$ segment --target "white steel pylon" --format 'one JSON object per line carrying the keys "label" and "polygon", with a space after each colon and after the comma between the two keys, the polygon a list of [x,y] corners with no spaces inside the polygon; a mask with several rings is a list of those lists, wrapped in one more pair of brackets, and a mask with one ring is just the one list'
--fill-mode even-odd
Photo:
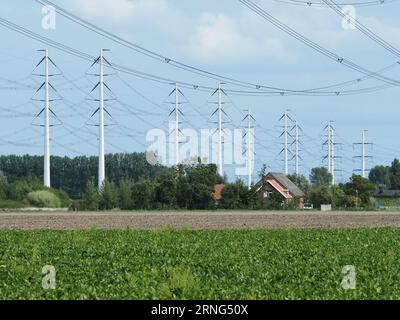
{"label": "white steel pylon", "polygon": [[99,79],[100,77],[99,84],[99,150],[98,179],[98,187],[100,190],[103,186],[105,181],[105,144],[104,109],[104,49],[100,49],[99,68]]}
{"label": "white steel pylon", "polygon": [[374,157],[367,155],[367,146],[373,146],[373,144],[371,143],[366,142],[366,134],[369,130],[363,130],[362,133],[362,139],[360,143],[354,143],[353,146],[360,146],[361,148],[361,154],[360,156],[356,156],[353,158],[360,158],[361,163],[361,167],[360,169],[356,169],[353,171],[360,172],[363,178],[367,178],[367,172],[369,171],[367,168],[366,161],[367,159],[371,159]]}
{"label": "white steel pylon", "polygon": [[283,158],[284,166],[284,171],[285,175],[289,175],[289,151],[290,153],[289,146],[289,135],[291,138],[291,136],[289,132],[289,126],[288,122],[289,120],[293,122],[293,121],[289,115],[289,109],[288,109],[279,120],[280,121],[284,120],[283,131],[281,135],[284,139],[283,143],[284,147],[282,151],[281,150],[281,155],[283,152],[284,156],[284,160]]}
{"label": "white steel pylon", "polygon": [[44,128],[44,144],[43,177],[43,185],[48,188],[52,187],[51,186],[51,176],[50,167],[51,163],[50,142],[50,129],[51,125],[50,120],[50,114],[52,114],[56,117],[50,106],[50,102],[55,101],[55,99],[50,99],[50,87],[57,93],[56,89],[52,86],[49,80],[51,76],[55,76],[59,74],[49,74],[49,67],[50,63],[59,70],[58,68],[49,56],[48,49],[43,50],[39,50],[37,51],[44,52],[44,56],[40,62],[37,65],[35,69],[39,67],[44,62],[44,73],[32,74],[36,76],[44,77],[44,81],[36,92],[36,93],[43,89],[44,89],[44,99],[32,99],[36,101],[44,102],[44,107],[36,117],[37,119],[43,112],[44,116],[44,125],[38,125]]}
{"label": "white steel pylon", "polygon": [[248,113],[247,114],[243,120],[243,121],[247,120],[247,128],[245,136],[246,138],[246,155],[247,165],[248,185],[248,189],[251,190],[252,184],[252,178],[254,167],[254,147],[253,149],[255,136],[254,135],[254,128],[252,125],[252,120],[256,121],[255,120],[251,113],[250,109],[244,111]]}

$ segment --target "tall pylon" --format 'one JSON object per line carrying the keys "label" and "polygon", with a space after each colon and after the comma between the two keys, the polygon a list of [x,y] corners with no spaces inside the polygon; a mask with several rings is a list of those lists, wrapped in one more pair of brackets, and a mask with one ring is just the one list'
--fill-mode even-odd
{"label": "tall pylon", "polygon": [[98,186],[100,190],[103,186],[105,181],[105,128],[104,105],[104,49],[100,49],[99,68],[99,125],[99,149],[98,180]]}
{"label": "tall pylon", "polygon": [[223,176],[223,160],[222,149],[223,151],[222,144],[222,96],[221,83],[219,83],[218,94],[218,154],[219,172],[220,176]]}
{"label": "tall pylon", "polygon": [[45,131],[44,140],[45,138],[44,147],[44,186],[49,188],[51,187],[50,170],[50,128],[49,111],[50,107],[49,102],[49,66],[48,53],[48,49],[45,49],[45,109],[44,113],[45,119]]}
{"label": "tall pylon", "polygon": [[248,189],[251,190],[252,184],[252,178],[254,166],[254,156],[255,154],[253,146],[254,146],[254,141],[255,137],[254,132],[254,128],[252,125],[252,120],[255,121],[254,117],[251,114],[251,113],[250,109],[244,111],[247,113],[243,121],[247,121],[247,128],[245,136],[246,140],[246,153],[248,181]]}
{"label": "tall pylon", "polygon": [[336,170],[335,165],[335,160],[337,157],[335,154],[335,145],[336,147],[335,138],[335,130],[333,126],[333,121],[329,121],[328,125],[323,129],[327,131],[327,139],[324,143],[323,145],[327,146],[327,154],[323,159],[327,159],[327,168],[332,177],[332,182],[330,183],[334,186],[336,182],[335,179],[335,174]]}
{"label": "tall pylon", "polygon": [[367,146],[371,146],[374,144],[370,143],[366,143],[366,134],[369,130],[363,130],[362,133],[362,138],[361,142],[353,144],[354,148],[356,146],[360,146],[361,151],[361,155],[360,156],[356,156],[353,158],[360,158],[361,163],[361,167],[362,168],[353,170],[356,172],[360,172],[363,178],[367,178],[367,173],[369,170],[366,166],[366,159],[370,158],[370,159],[374,157],[367,155],[366,154],[366,150]]}
{"label": "tall pylon", "polygon": [[43,185],[48,188],[51,188],[51,168],[50,170],[51,163],[50,140],[50,127],[52,126],[50,122],[50,114],[56,115],[52,110],[50,106],[50,102],[55,101],[55,99],[50,99],[50,87],[57,93],[57,91],[51,84],[49,80],[51,76],[56,76],[57,74],[49,74],[49,67],[50,63],[58,69],[56,65],[49,56],[48,48],[43,50],[37,50],[40,52],[44,52],[44,56],[41,61],[37,64],[36,69],[44,62],[44,74],[33,74],[37,76],[44,77],[44,81],[43,83],[36,92],[38,92],[42,89],[44,89],[44,99],[39,99],[38,101],[44,102],[44,107],[36,117],[37,119],[43,112],[44,116],[44,125],[39,125],[44,127],[44,158],[43,181]]}
{"label": "tall pylon", "polygon": [[294,121],[293,120],[289,115],[290,110],[288,108],[279,120],[280,121],[284,120],[283,131],[280,137],[283,137],[284,141],[283,143],[284,147],[282,151],[281,150],[281,155],[283,152],[284,158],[283,160],[284,164],[284,171],[285,175],[289,175],[289,151],[290,153],[289,146],[289,137],[291,137],[291,135],[289,131],[289,119],[292,123]]}
{"label": "tall pylon", "polygon": [[298,176],[300,171],[299,169],[300,165],[300,160],[302,160],[302,158],[300,155],[300,131],[302,130],[298,123],[297,119],[295,122],[295,124],[292,129],[293,132],[294,130],[294,140],[292,144],[293,146],[294,144],[294,155],[292,159],[293,160],[294,158],[295,164],[295,172],[296,176]]}
{"label": "tall pylon", "polygon": [[99,142],[98,165],[98,187],[100,191],[103,187],[104,183],[106,179],[105,160],[105,115],[106,113],[111,117],[110,113],[106,110],[105,102],[110,99],[105,99],[105,87],[111,92],[111,90],[105,82],[105,77],[111,74],[104,74],[105,64],[106,62],[110,67],[111,65],[105,57],[103,52],[110,51],[107,49],[100,49],[100,56],[93,62],[92,67],[96,64],[100,65],[99,66],[99,74],[90,74],[90,75],[99,77],[99,81],[94,87],[91,91],[92,92],[98,89],[99,91],[99,99],[91,99],[97,101],[99,105],[95,112],[90,116],[93,117],[98,111],[99,115],[99,121],[98,125],[99,129]]}
{"label": "tall pylon", "polygon": [[216,103],[218,107],[217,108],[213,113],[211,116],[212,118],[216,113],[217,115],[217,127],[216,131],[218,134],[218,139],[217,156],[218,160],[217,161],[218,171],[220,176],[223,177],[224,174],[223,163],[223,115],[227,115],[223,109],[223,105],[226,103],[223,100],[223,94],[226,95],[226,94],[222,88],[222,85],[225,83],[220,82],[217,89],[216,89],[212,95],[218,94],[218,99]]}
{"label": "tall pylon", "polygon": [[174,127],[173,131],[174,135],[174,149],[173,151],[174,159],[173,161],[174,165],[178,165],[181,161],[180,156],[180,147],[179,149],[180,141],[180,134],[182,133],[180,129],[180,116],[184,116],[181,110],[181,106],[184,102],[180,100],[181,95],[184,99],[185,97],[179,87],[179,83],[175,83],[174,88],[168,97],[174,96],[174,102],[168,102],[174,106],[169,115],[170,118],[174,114]]}

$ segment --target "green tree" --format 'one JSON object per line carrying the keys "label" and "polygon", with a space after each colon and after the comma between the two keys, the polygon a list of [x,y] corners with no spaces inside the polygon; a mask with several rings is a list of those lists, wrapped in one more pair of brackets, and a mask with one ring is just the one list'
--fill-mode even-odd
{"label": "green tree", "polygon": [[355,196],[360,198],[361,205],[364,206],[369,206],[371,203],[371,192],[375,189],[375,185],[370,181],[369,180],[358,175],[353,175],[349,182],[344,185],[344,192],[349,196]]}
{"label": "green tree", "polygon": [[119,208],[123,210],[130,210],[134,209],[134,202],[132,196],[132,191],[133,183],[130,181],[126,180],[122,180],[120,185],[118,189],[118,196]]}
{"label": "green tree", "polygon": [[390,189],[391,187],[391,167],[385,166],[379,165],[381,166],[376,166],[372,169],[371,170],[369,176],[369,180],[374,183],[377,187],[379,187],[383,189]]}
{"label": "green tree", "polygon": [[230,184],[225,184],[223,189],[222,192],[222,197],[220,203],[220,208],[227,209],[236,209],[241,207],[240,198],[240,186],[236,183]]}
{"label": "green tree", "polygon": [[390,182],[391,188],[392,189],[396,190],[400,189],[400,162],[398,159],[394,159],[394,160],[391,165],[390,171],[391,175],[390,180],[391,178],[391,184]]}
{"label": "green tree", "polygon": [[317,186],[328,185],[332,183],[332,174],[328,172],[328,169],[324,167],[316,167],[318,168],[314,168],[311,170],[310,179],[311,184],[315,187]]}
{"label": "green tree", "polygon": [[100,199],[98,190],[95,187],[92,181],[88,181],[90,182],[87,182],[86,191],[84,194],[82,201],[82,205],[84,210],[91,211],[95,211],[99,209],[99,201]]}
{"label": "green tree", "polygon": [[293,175],[288,175],[288,178],[295,184],[307,195],[310,188],[310,184],[306,177],[304,175],[300,175],[292,174]]}
{"label": "green tree", "polygon": [[163,208],[175,208],[176,204],[177,184],[176,179],[173,174],[169,173],[160,176],[157,180],[157,185],[155,191],[155,199],[158,204]]}
{"label": "green tree", "polygon": [[100,192],[99,207],[100,210],[110,210],[115,209],[118,205],[118,196],[117,191],[115,185],[107,180],[106,180]]}
{"label": "green tree", "polygon": [[31,192],[43,190],[45,189],[41,181],[36,177],[29,175],[25,177],[12,183],[9,187],[9,192],[8,197],[13,200],[17,200],[20,201],[22,200]]}
{"label": "green tree", "polygon": [[9,188],[7,178],[1,170],[0,172],[0,199],[6,199],[7,195],[8,189]]}
{"label": "green tree", "polygon": [[136,183],[132,186],[132,198],[134,202],[134,208],[138,210],[144,210],[153,209],[154,207],[154,198],[155,198],[154,194],[155,186],[154,188],[154,183],[150,180],[142,178]]}
{"label": "green tree", "polygon": [[309,193],[308,198],[309,201],[313,204],[315,208],[319,208],[324,204],[331,204],[333,203],[331,190],[330,186],[326,185],[316,185],[318,186],[312,188]]}

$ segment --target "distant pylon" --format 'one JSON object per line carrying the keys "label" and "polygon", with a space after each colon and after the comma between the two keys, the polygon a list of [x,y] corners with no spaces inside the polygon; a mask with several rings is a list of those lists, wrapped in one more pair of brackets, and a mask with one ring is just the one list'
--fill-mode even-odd
{"label": "distant pylon", "polygon": [[252,178],[254,167],[254,156],[255,154],[253,146],[254,146],[255,135],[254,134],[254,128],[252,125],[252,120],[255,121],[254,117],[251,114],[251,113],[250,109],[249,109],[244,111],[248,113],[247,114],[243,120],[244,121],[248,120],[247,121],[247,128],[245,136],[247,142],[246,143],[246,153],[248,181],[248,189],[250,190],[252,186]]}
{"label": "distant pylon", "polygon": [[294,158],[295,164],[295,173],[298,177],[300,170],[299,171],[300,164],[300,160],[302,160],[302,158],[300,155],[300,143],[301,145],[300,138],[300,131],[302,131],[302,130],[298,124],[298,122],[296,119],[295,124],[292,129],[293,132],[294,130],[294,140],[292,144],[293,146],[294,144],[294,155],[292,159],[293,160]]}
{"label": "distant pylon", "polygon": [[223,83],[222,82],[218,84],[218,89],[216,89],[212,95],[218,94],[218,100],[216,103],[218,107],[217,108],[213,113],[211,117],[217,114],[217,127],[216,131],[218,134],[217,159],[218,158],[217,162],[218,170],[220,176],[223,177],[224,173],[223,164],[223,125],[223,114],[227,115],[225,111],[223,110],[223,106],[225,103],[222,98],[223,94],[226,95],[226,94],[222,88]]}
{"label": "distant pylon", "polygon": [[366,148],[367,146],[371,146],[374,144],[370,143],[367,143],[366,140],[366,132],[367,134],[368,130],[363,130],[362,133],[362,141],[359,143],[354,143],[353,146],[360,146],[361,148],[361,154],[360,156],[356,156],[353,158],[360,158],[361,164],[361,169],[357,169],[353,170],[356,172],[360,172],[362,177],[365,178],[367,177],[367,173],[369,170],[366,166],[366,159],[370,158],[374,158],[372,156],[366,155]]}
{"label": "distant pylon", "polygon": [[[173,131],[174,135],[174,148],[173,152],[174,156],[173,164],[177,165],[181,162],[180,155],[180,150],[179,146],[180,142],[180,134],[182,134],[180,127],[181,122],[180,121],[180,116],[184,116],[181,110],[181,106],[183,103],[180,98],[182,96],[184,99],[185,97],[179,87],[178,83],[175,83],[175,87],[169,95],[170,98],[173,94],[174,96],[174,102],[168,102],[174,106],[169,115],[170,117],[174,114],[174,127]],[[172,132],[169,133],[172,134]]]}
{"label": "distant pylon", "polygon": [[335,150],[336,145],[340,144],[335,142],[335,132],[336,132],[333,126],[333,121],[329,121],[328,125],[323,129],[327,131],[327,140],[325,141],[323,145],[328,147],[327,148],[327,154],[323,159],[327,160],[327,168],[332,177],[332,181],[331,184],[334,185],[336,184],[335,174],[337,170],[335,160],[339,158],[336,154],[336,148]]}
{"label": "distant pylon", "polygon": [[284,164],[284,171],[285,175],[289,175],[289,151],[290,153],[289,146],[289,137],[291,137],[289,130],[289,125],[288,123],[289,119],[292,123],[293,121],[287,112],[291,112],[288,108],[279,120],[280,121],[284,120],[283,131],[280,137],[284,137],[284,141],[283,143],[284,147],[282,151],[281,150],[281,155],[283,152],[284,158],[283,160]]}

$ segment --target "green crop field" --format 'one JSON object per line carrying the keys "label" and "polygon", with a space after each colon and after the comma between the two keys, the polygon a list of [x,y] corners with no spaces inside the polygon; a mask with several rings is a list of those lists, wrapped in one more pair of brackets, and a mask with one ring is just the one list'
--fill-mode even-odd
{"label": "green crop field", "polygon": [[[102,231],[94,229],[88,231],[0,231],[0,299],[356,299],[400,299],[400,229],[323,230],[187,231],[175,231],[167,229],[162,231]],[[343,277],[342,268],[346,265],[353,265],[356,269],[356,290],[344,290],[341,285]],[[52,265],[56,270],[56,290],[46,290],[42,288],[42,268],[46,265]]]}

